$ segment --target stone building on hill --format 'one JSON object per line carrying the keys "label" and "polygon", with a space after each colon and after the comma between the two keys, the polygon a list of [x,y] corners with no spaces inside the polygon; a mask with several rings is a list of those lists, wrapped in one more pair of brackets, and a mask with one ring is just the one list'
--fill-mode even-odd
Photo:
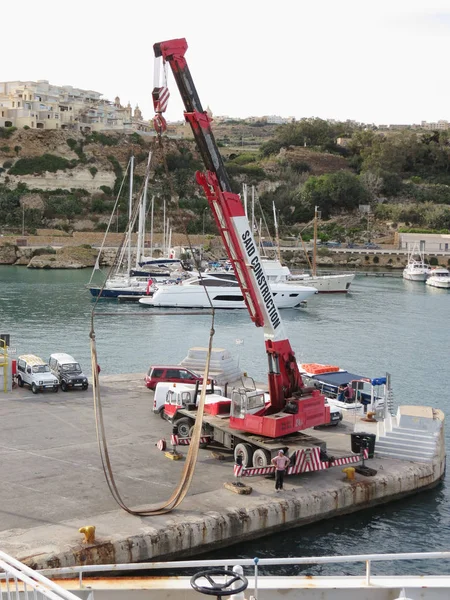
{"label": "stone building on hill", "polygon": [[22,128],[26,126],[33,129],[59,129],[74,130],[86,132],[107,130],[151,132],[153,129],[151,123],[143,120],[142,113],[137,105],[133,113],[130,103],[125,107],[121,105],[119,96],[115,98],[114,102],[101,98],[102,94],[95,91],[78,89],[71,86],[56,86],[51,84],[46,80],[35,81],[20,81],[0,82],[0,127],[15,127]]}

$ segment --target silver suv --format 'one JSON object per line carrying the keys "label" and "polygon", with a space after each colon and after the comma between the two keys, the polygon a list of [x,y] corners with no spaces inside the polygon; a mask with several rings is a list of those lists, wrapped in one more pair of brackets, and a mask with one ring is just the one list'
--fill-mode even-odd
{"label": "silver suv", "polygon": [[88,390],[88,380],[82,371],[80,365],[71,355],[64,353],[55,353],[50,356],[49,361],[50,370],[58,379],[61,386],[61,389],[64,393],[70,389],[77,389]]}
{"label": "silver suv", "polygon": [[42,359],[34,355],[20,355],[17,360],[17,379],[19,387],[23,387],[25,385],[29,386],[34,394],[49,389],[58,392],[59,386],[59,380],[51,373],[49,365]]}

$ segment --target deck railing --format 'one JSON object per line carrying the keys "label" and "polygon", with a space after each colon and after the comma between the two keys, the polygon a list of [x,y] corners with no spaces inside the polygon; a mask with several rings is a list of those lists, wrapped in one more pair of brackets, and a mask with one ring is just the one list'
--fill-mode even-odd
{"label": "deck railing", "polygon": [[77,596],[70,592],[65,590],[40,573],[28,567],[19,561],[0,551],[0,600],[32,600],[40,600],[46,598],[53,600],[80,600]]}
{"label": "deck railing", "polygon": [[[442,552],[412,553],[378,554],[312,557],[276,558],[230,559],[200,560],[122,564],[92,565],[45,570],[40,572],[47,576],[78,575],[80,586],[82,587],[83,575],[102,572],[124,573],[128,571],[142,571],[163,570],[168,569],[173,576],[173,569],[182,569],[197,568],[201,570],[214,567],[225,568],[231,568],[236,565],[244,567],[253,567],[255,582],[255,598],[257,594],[258,568],[265,566],[334,564],[339,563],[365,563],[365,581],[367,586],[371,586],[371,568],[373,563],[378,562],[421,560],[450,560],[450,550]],[[448,583],[450,587],[450,576]],[[438,575],[434,573],[429,575]]]}

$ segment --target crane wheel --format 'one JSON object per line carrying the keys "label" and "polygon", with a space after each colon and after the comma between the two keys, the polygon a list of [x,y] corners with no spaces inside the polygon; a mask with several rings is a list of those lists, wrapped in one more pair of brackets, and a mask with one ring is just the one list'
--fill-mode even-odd
{"label": "crane wheel", "polygon": [[184,438],[188,438],[190,433],[190,430],[192,425],[192,421],[187,417],[183,417],[175,422],[174,425],[178,426],[178,433],[179,437]]}
{"label": "crane wheel", "polygon": [[271,462],[271,458],[270,453],[266,450],[259,448],[254,451],[253,457],[253,467],[259,468],[263,467],[270,466]]}
{"label": "crane wheel", "polygon": [[[208,445],[209,444],[200,442],[199,444],[199,448],[202,449],[208,448],[207,447]],[[194,429],[194,427],[193,425],[190,429],[189,433],[189,437],[192,438]],[[208,435],[207,434],[204,427],[202,427],[201,433],[201,437],[202,436]]]}
{"label": "crane wheel", "polygon": [[239,455],[242,459],[242,463],[243,467],[250,467],[252,464],[254,450],[251,444],[245,443],[240,443],[235,446],[234,453],[235,461]]}

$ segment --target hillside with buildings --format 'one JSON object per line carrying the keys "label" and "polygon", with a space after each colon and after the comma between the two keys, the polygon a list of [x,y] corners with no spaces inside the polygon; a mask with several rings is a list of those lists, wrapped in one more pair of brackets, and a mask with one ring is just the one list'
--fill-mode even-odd
{"label": "hillside with buildings", "polygon": [[[304,226],[311,221],[316,205],[321,211],[320,237],[325,240],[360,242],[390,235],[402,227],[429,231],[450,229],[450,134],[447,121],[407,126],[392,126],[384,130],[352,121],[340,122],[315,118],[285,119],[273,115],[243,119],[214,116],[212,128],[229,174],[233,192],[241,193],[244,183],[255,190],[255,197],[267,229],[273,231],[273,205],[276,209],[281,234],[296,237],[301,231],[306,240],[312,231]],[[116,233],[124,231],[128,220],[126,171],[131,154],[135,157],[134,189],[136,198],[142,186],[149,152],[156,139],[151,122],[144,119],[139,107],[123,106],[119,98],[109,102],[98,92],[65,86],[54,86],[47,81],[29,82],[0,82],[0,230],[3,235],[27,235],[43,229],[67,232],[103,232],[111,219]],[[194,172],[203,167],[187,123],[169,123],[162,150],[158,144],[153,154],[149,193],[155,197],[155,228],[161,228],[164,202],[175,232],[182,219],[191,234],[215,234],[215,227],[204,198],[194,180]],[[111,214],[121,186],[123,187],[119,207]]]}

